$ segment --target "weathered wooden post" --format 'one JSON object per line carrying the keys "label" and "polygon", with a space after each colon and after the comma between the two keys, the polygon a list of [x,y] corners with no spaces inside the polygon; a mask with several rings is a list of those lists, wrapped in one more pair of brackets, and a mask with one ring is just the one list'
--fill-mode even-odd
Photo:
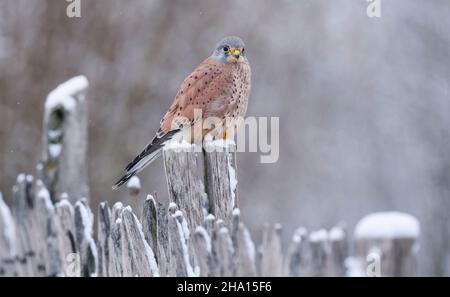
{"label": "weathered wooden post", "polygon": [[112,257],[112,251],[110,250],[111,232],[111,211],[109,207],[107,202],[103,202],[99,204],[98,211],[98,232],[97,238],[98,270],[98,276],[105,277],[110,276],[109,271],[110,257]]}
{"label": "weathered wooden post", "polygon": [[108,242],[108,249],[110,254],[109,261],[106,258],[105,261],[108,261],[108,276],[114,277],[118,277],[123,276],[122,250],[122,224],[121,213],[123,209],[123,206],[121,202],[116,202],[113,206],[111,211],[110,222],[110,234]]}
{"label": "weathered wooden post", "polygon": [[276,224],[276,225],[272,227],[266,224],[264,228],[263,235],[262,244],[259,249],[260,256],[259,265],[259,275],[266,277],[276,277],[283,276],[283,265],[282,242],[281,236],[282,231],[282,227],[280,224]]}
{"label": "weathered wooden post", "polygon": [[329,232],[329,244],[330,248],[329,267],[329,272],[328,276],[345,276],[346,272],[345,261],[349,254],[348,240],[346,232],[344,228],[338,226],[334,226]]}
{"label": "weathered wooden post", "polygon": [[363,266],[361,271],[366,271],[367,276],[415,276],[417,272],[417,240],[420,233],[420,226],[416,218],[408,214],[396,212],[384,212],[371,214],[361,219],[355,228],[356,252]]}
{"label": "weathered wooden post", "polygon": [[310,268],[311,276],[327,276],[328,272],[328,268],[330,252],[328,238],[328,232],[324,229],[319,230],[310,233],[309,238],[311,257],[311,264]]}
{"label": "weathered wooden post", "polygon": [[188,222],[189,227],[193,230],[198,226],[202,224],[207,214],[213,214],[216,218],[224,220],[228,226],[231,222],[232,213],[233,209],[238,207],[237,188],[235,144],[231,142],[217,141],[205,142],[204,148],[195,144],[181,143],[174,141],[165,146],[163,151],[170,201],[176,203],[181,211],[183,211]]}
{"label": "weathered wooden post", "polygon": [[168,246],[169,250],[168,265],[168,276],[176,276],[187,277],[198,276],[192,264],[193,262],[189,241],[190,235],[186,220],[184,218],[183,214],[180,210],[176,210],[176,206],[172,206],[173,210],[169,208],[168,221]]}
{"label": "weathered wooden post", "polygon": [[204,159],[201,148],[194,144],[180,143],[176,141],[172,141],[163,150],[165,168],[169,194],[169,200],[174,203],[182,210],[190,228],[194,230],[196,226],[201,225],[209,209],[205,186],[205,168]]}
{"label": "weathered wooden post", "polygon": [[97,247],[92,235],[93,231],[93,226],[94,222],[93,214],[90,209],[85,200],[79,200],[75,205],[75,210],[74,214],[75,224],[76,245],[79,255],[81,263],[81,276],[96,276],[98,267],[97,260]]}
{"label": "weathered wooden post", "polygon": [[231,225],[231,221],[233,209],[239,207],[238,201],[237,188],[236,152],[236,146],[234,142],[218,140],[217,141],[207,142],[205,144],[204,157],[205,155],[206,182],[206,186],[209,204],[209,212],[217,218],[222,219],[226,222],[227,225]]}
{"label": "weathered wooden post", "polygon": [[18,275],[23,276],[30,276],[39,275],[38,270],[43,271],[43,265],[38,262],[36,249],[37,240],[36,236],[38,233],[37,228],[40,228],[34,223],[35,211],[35,196],[34,181],[33,177],[20,174],[17,179],[16,185],[13,188],[13,215],[16,228],[17,260],[18,258],[17,267]]}
{"label": "weathered wooden post", "polygon": [[285,268],[287,276],[297,277],[304,276],[308,276],[310,272],[309,270],[311,263],[311,258],[309,245],[308,238],[308,231],[304,228],[301,227],[297,229],[292,237],[290,245],[286,259]]}
{"label": "weathered wooden post", "polygon": [[234,261],[233,265],[234,269],[234,276],[243,277],[249,277],[256,276],[256,252],[254,244],[252,240],[249,232],[245,226],[240,220],[240,211],[237,207],[233,211],[233,215],[231,231],[231,237],[233,244],[233,249],[234,253],[233,255]]}
{"label": "weathered wooden post", "polygon": [[86,159],[87,145],[87,108],[85,100],[85,96],[88,85],[87,79],[83,76],[79,76],[71,79],[59,86],[48,95],[45,104],[45,110],[42,135],[42,159],[38,167],[43,180],[51,195],[53,201],[57,201],[62,193],[67,193],[72,203],[82,198],[89,199],[89,191],[87,183],[87,163]]}
{"label": "weathered wooden post", "polygon": [[122,228],[121,232],[122,234],[121,238],[123,269],[123,276],[141,276],[145,277],[154,276],[159,276],[159,271],[153,251],[147,242],[143,233],[141,224],[137,218],[132,212],[131,207],[128,206],[123,209],[121,214]]}

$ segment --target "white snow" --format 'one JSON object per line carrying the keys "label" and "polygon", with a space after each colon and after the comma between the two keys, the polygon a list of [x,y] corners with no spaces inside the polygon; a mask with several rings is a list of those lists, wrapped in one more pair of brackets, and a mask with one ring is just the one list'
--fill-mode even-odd
{"label": "white snow", "polygon": [[181,223],[183,230],[183,231],[185,235],[186,240],[188,240],[190,236],[190,231],[188,227],[186,219],[182,216],[182,225]]}
{"label": "white snow", "polygon": [[154,198],[152,195],[147,195],[146,201],[150,201],[155,199]]}
{"label": "white snow", "polygon": [[230,162],[230,160],[228,157],[229,180],[230,184],[230,189],[232,201],[232,207],[236,206],[235,205],[235,199],[237,186],[238,182],[236,176],[236,172]]}
{"label": "white snow", "polygon": [[141,189],[141,185],[139,177],[135,176],[134,176],[130,178],[130,179],[127,183],[127,188],[132,189]]}
{"label": "white snow", "polygon": [[177,208],[177,204],[173,202],[170,202],[168,208],[170,209],[174,209],[172,208],[176,209]]}
{"label": "white snow", "polygon": [[234,208],[232,212],[232,216],[240,216],[240,209],[238,208]]}
{"label": "white snow", "polygon": [[36,185],[39,190],[38,191],[36,197],[37,200],[43,200],[47,209],[51,211],[55,210],[51,200],[50,194],[45,186],[41,180],[37,180]]}
{"label": "white snow", "polygon": [[62,136],[62,130],[58,130],[60,129],[56,130],[50,130],[47,132],[48,136],[50,139],[54,139],[58,138]]}
{"label": "white snow", "polygon": [[68,203],[69,197],[68,193],[64,192],[62,194],[61,192],[60,199],[61,203],[62,201],[67,200]]}
{"label": "white snow", "polygon": [[113,211],[115,212],[119,210],[122,210],[123,208],[123,203],[119,201],[119,202],[114,203],[113,207]]}
{"label": "white snow", "polygon": [[248,230],[242,225],[239,227],[242,228],[242,232],[244,239],[244,244],[246,248],[247,252],[247,253],[252,261],[254,262],[255,260],[255,247],[250,234]]}
{"label": "white snow", "polygon": [[34,181],[34,177],[32,175],[28,175],[26,176],[26,180],[28,183],[32,183]]}
{"label": "white snow", "polygon": [[73,96],[87,88],[89,84],[87,78],[81,75],[73,78],[61,84],[54,90],[49,94],[46,100],[45,104],[45,108],[48,110],[52,109],[58,106],[62,106],[66,110],[70,111],[74,109],[76,105],[76,101]]}
{"label": "white snow", "polygon": [[17,183],[23,183],[25,181],[26,177],[26,175],[22,173],[18,175],[17,179]]}
{"label": "white snow", "polygon": [[329,237],[330,241],[338,241],[344,239],[345,233],[343,229],[339,227],[333,227],[329,232]]}
{"label": "white snow", "polygon": [[176,139],[174,139],[165,143],[163,150],[167,151],[168,150],[174,150],[175,152],[186,151],[191,151],[191,150],[195,144],[192,144],[183,139],[180,141]]}
{"label": "white snow", "polygon": [[225,235],[229,234],[228,228],[226,227],[220,227],[219,232],[221,234]]}
{"label": "white snow", "polygon": [[187,273],[188,277],[195,277],[197,276],[190,262],[190,259],[188,247],[184,233],[183,235],[184,232],[183,228],[179,221],[175,217],[175,220],[179,234],[182,247],[183,258],[186,265]]}
{"label": "white snow", "polygon": [[214,140],[212,139],[211,135],[208,134],[205,138],[204,140],[205,144],[219,148],[227,148],[230,146],[234,146],[236,145],[234,140],[232,139],[222,139],[222,138]]}
{"label": "white snow", "polygon": [[80,213],[82,221],[84,225],[84,235],[85,239],[89,241],[93,240],[91,234],[92,229],[93,231],[93,222],[92,218],[84,204],[82,202],[78,201],[77,203],[76,201],[75,207],[79,206]]}
{"label": "white snow", "polygon": [[55,158],[59,157],[61,153],[62,149],[62,145],[60,144],[51,144],[48,146],[50,157]]}
{"label": "white snow", "polygon": [[3,226],[4,228],[2,231],[7,243],[9,246],[9,254],[10,256],[15,255],[16,251],[15,240],[15,226],[11,212],[9,208],[4,201],[1,192],[0,195],[0,226]]}
{"label": "white snow", "polygon": [[36,166],[36,171],[41,172],[42,171],[44,167],[42,162],[39,162]]}
{"label": "white snow", "polygon": [[[63,193],[62,195],[61,193],[61,200],[55,204],[55,207],[58,208],[65,208],[69,210],[71,214],[71,216],[72,218],[74,214],[73,211],[74,211],[71,203],[69,202],[67,193]],[[63,195],[66,194],[67,196]],[[67,198],[65,198],[66,196]]]}
{"label": "white snow", "polygon": [[205,217],[205,221],[214,221],[215,220],[215,216],[213,214],[209,214]]}
{"label": "white snow", "polygon": [[362,277],[366,276],[362,268],[361,262],[359,259],[352,257],[348,257],[345,261],[344,263],[346,268],[346,276],[349,277]]}
{"label": "white snow", "polygon": [[198,226],[195,231],[195,233],[199,233],[202,234],[203,238],[205,238],[206,244],[206,248],[208,252],[211,252],[212,247],[211,242],[211,240],[205,228],[201,226]]}
{"label": "white snow", "polygon": [[303,237],[306,237],[308,233],[307,229],[303,227],[300,227],[296,229],[292,238],[292,241],[295,243],[299,243],[301,242]]}
{"label": "white snow", "polygon": [[316,243],[318,242],[327,241],[328,239],[328,232],[324,229],[320,229],[322,230],[315,231],[310,233],[309,238],[310,242]]}
{"label": "white snow", "polygon": [[301,241],[301,236],[297,234],[294,234],[292,237],[292,241],[295,243],[300,243]]}
{"label": "white snow", "polygon": [[411,215],[399,212],[380,212],[367,215],[367,216],[360,220],[355,228],[355,238],[417,238],[420,233],[420,226],[418,220]]}

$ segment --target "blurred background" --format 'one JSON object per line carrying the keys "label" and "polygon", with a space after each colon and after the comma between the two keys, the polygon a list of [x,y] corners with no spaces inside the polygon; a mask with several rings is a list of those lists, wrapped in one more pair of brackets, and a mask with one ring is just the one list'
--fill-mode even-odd
{"label": "blurred background", "polygon": [[[421,275],[450,275],[450,99],[449,95],[450,59],[450,2],[446,0],[423,1],[419,0],[382,1],[382,18],[368,18],[366,12],[367,2],[363,0],[341,1],[312,0],[292,1],[131,0],[82,0],[81,18],[67,18],[66,13],[67,2],[58,0],[2,0],[0,6],[0,188],[7,200],[11,200],[11,188],[18,173],[34,173],[40,154],[43,105],[46,95],[60,83],[78,74],[85,74],[91,83],[88,95],[89,117],[89,175],[92,209],[102,200],[113,202],[121,200],[138,209],[143,201],[130,201],[125,191],[113,192],[110,185],[121,175],[124,165],[142,149],[153,136],[160,119],[170,104],[182,80],[205,58],[210,55],[217,41],[228,34],[243,37],[253,72],[252,89],[248,116],[280,116],[280,158],[276,164],[259,164],[259,153],[240,153],[238,157],[240,203],[244,221],[258,240],[263,222],[281,222],[287,238],[298,225],[311,229],[328,228],[343,221],[351,230],[362,216],[375,211],[398,210],[414,214],[421,222],[419,270]],[[161,200],[168,199],[162,161],[158,160],[140,174],[145,194],[156,192]]]}

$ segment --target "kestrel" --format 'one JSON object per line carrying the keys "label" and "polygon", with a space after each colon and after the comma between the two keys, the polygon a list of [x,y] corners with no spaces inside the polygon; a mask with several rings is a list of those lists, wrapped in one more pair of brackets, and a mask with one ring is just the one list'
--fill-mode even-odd
{"label": "kestrel", "polygon": [[[153,139],[137,157],[125,167],[126,174],[112,187],[117,189],[159,156],[166,142],[182,134],[186,131],[191,131],[199,119],[197,117],[200,110],[202,119],[213,118],[219,119],[225,130],[222,137],[226,138],[226,130],[236,128],[231,120],[245,117],[251,86],[251,69],[246,56],[244,43],[239,37],[226,37],[217,44],[211,56],[202,62],[182,83],[171,106],[160,122],[160,127]],[[201,140],[213,130],[202,127]]]}

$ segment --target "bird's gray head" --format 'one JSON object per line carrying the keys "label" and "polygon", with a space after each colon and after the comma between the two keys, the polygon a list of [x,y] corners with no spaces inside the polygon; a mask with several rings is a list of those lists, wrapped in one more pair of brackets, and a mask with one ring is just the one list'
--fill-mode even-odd
{"label": "bird's gray head", "polygon": [[245,49],[245,45],[241,38],[233,36],[223,38],[220,42],[218,42],[214,51],[211,57],[215,59],[219,60],[223,62],[236,63],[243,63],[247,61]]}

